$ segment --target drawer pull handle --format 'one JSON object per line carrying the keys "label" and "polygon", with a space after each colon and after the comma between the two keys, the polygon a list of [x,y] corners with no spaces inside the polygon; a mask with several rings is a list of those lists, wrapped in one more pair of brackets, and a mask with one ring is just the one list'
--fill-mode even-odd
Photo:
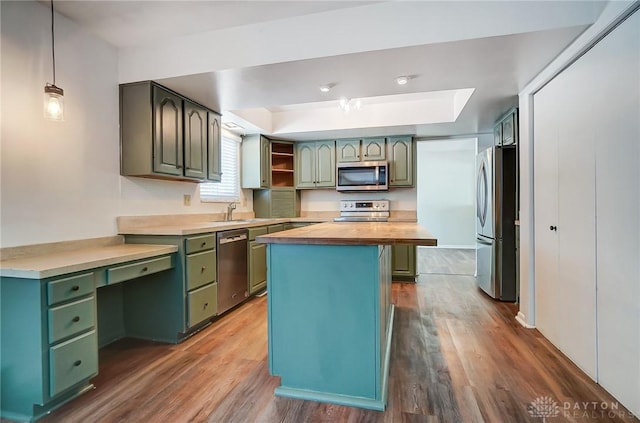
{"label": "drawer pull handle", "polygon": [[75,316],[72,320],[74,322],[78,322],[80,321],[80,317],[79,316]]}
{"label": "drawer pull handle", "polygon": [[206,309],[208,306],[208,302],[206,302],[205,304],[204,302],[204,306],[203,309]]}
{"label": "drawer pull handle", "polygon": [[79,290],[79,286],[77,285],[73,285],[75,286],[72,286],[71,290],[73,291],[77,291]]}
{"label": "drawer pull handle", "polygon": [[206,266],[202,266],[201,268],[201,272],[204,272],[206,270]]}
{"label": "drawer pull handle", "polygon": [[74,362],[73,365],[77,367],[81,365],[82,364],[82,360],[78,360]]}
{"label": "drawer pull handle", "polygon": [[148,267],[146,266],[144,267],[143,267],[141,271],[143,272],[147,272],[148,271]]}
{"label": "drawer pull handle", "polygon": [[202,242],[201,245],[201,247],[205,247],[206,246],[206,242]]}

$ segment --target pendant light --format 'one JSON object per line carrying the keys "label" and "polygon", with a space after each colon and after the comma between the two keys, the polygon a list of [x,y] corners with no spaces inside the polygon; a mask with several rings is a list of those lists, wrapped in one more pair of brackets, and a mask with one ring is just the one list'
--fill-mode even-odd
{"label": "pendant light", "polygon": [[55,64],[55,52],[54,29],[54,13],[53,0],[51,0],[51,32],[52,50],[53,84],[46,83],[44,90],[44,118],[55,121],[64,121],[64,99],[63,97],[64,91],[55,85],[56,81]]}

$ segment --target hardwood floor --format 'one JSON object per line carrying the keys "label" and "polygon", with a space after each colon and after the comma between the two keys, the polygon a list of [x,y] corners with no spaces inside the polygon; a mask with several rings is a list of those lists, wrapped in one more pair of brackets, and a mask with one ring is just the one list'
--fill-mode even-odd
{"label": "hardwood floor", "polygon": [[121,340],[100,351],[100,374],[94,381],[95,389],[42,419],[42,423],[63,422],[349,422],[542,422],[542,408],[532,408],[539,416],[530,414],[527,407],[539,398],[549,397],[559,405],[559,415],[547,417],[547,422],[638,422],[621,406],[616,410],[603,410],[602,404],[609,406],[616,401],[574,366],[536,331],[523,328],[515,320],[516,306],[491,300],[476,288],[473,276],[449,274],[421,274],[416,284],[393,284],[393,295],[396,311],[391,360],[388,407],[384,413],[313,402],[274,397],[273,392],[279,381],[268,373],[266,331],[266,297],[253,299],[178,346],[135,340]]}
{"label": "hardwood floor", "polygon": [[420,274],[439,274],[462,275],[468,275],[473,276],[475,273],[475,249],[458,249],[423,247],[417,247],[417,272]]}

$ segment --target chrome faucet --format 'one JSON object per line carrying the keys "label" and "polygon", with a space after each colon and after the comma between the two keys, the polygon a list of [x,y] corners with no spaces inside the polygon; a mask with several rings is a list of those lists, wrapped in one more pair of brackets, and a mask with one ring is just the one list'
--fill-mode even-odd
{"label": "chrome faucet", "polygon": [[232,219],[233,210],[235,210],[237,205],[235,202],[231,202],[228,206],[227,208],[226,221],[231,221]]}

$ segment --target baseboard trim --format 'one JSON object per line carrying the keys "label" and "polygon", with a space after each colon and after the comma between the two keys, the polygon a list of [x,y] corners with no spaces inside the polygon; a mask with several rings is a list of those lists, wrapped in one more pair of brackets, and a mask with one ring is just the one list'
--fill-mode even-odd
{"label": "baseboard trim", "polygon": [[520,325],[528,329],[533,329],[536,327],[527,323],[526,322],[526,317],[523,313],[519,311],[516,316],[515,318],[518,323],[520,323]]}

